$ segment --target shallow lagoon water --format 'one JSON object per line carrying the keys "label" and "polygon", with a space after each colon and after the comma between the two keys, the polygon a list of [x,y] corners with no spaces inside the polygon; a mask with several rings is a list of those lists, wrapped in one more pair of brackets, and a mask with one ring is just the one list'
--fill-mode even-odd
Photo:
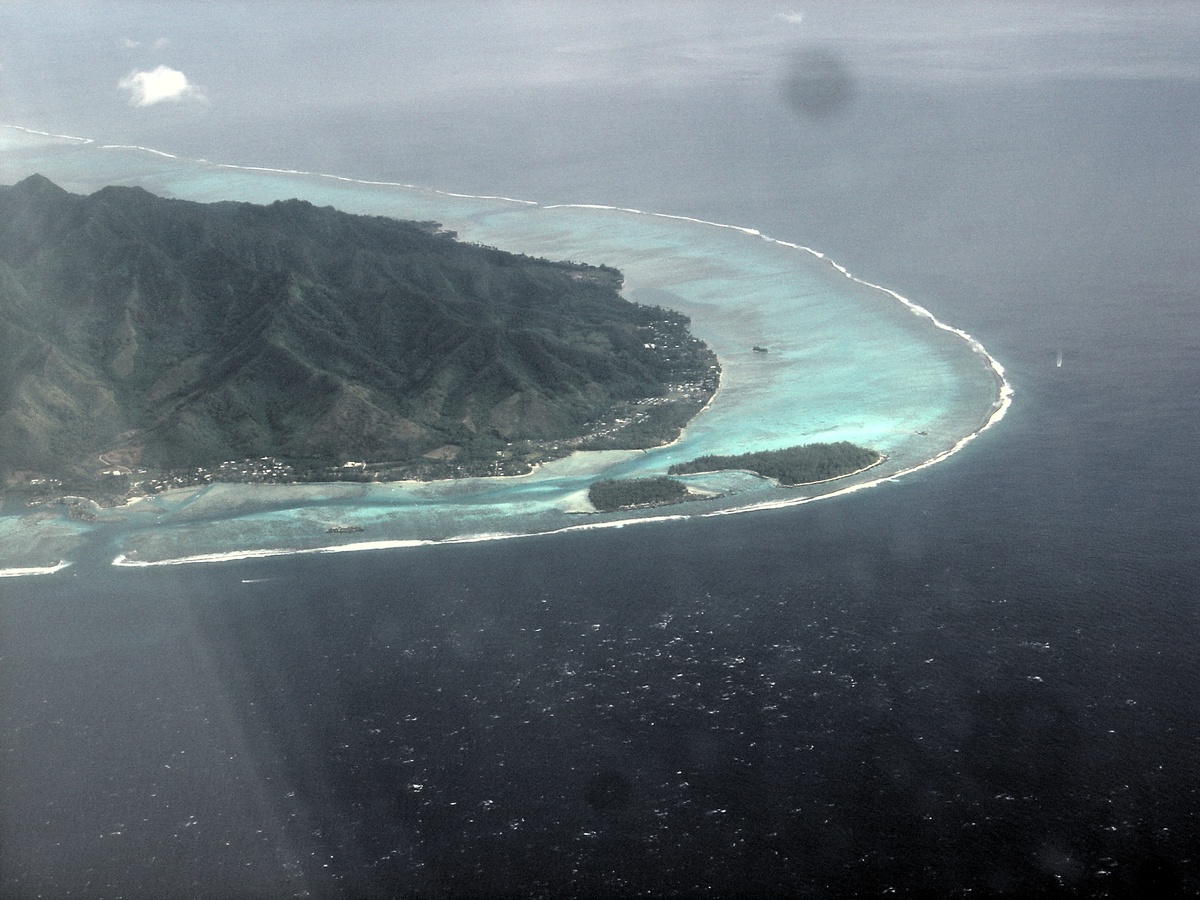
{"label": "shallow lagoon water", "polygon": [[[53,568],[62,560],[107,558],[125,564],[200,561],[288,553],[396,547],[432,541],[477,540],[719,514],[797,503],[879,484],[948,457],[1004,414],[1011,397],[1000,366],[970,335],[944,325],[922,308],[885,289],[861,281],[812,250],[767,238],[752,229],[646,212],[585,205],[544,206],[527,199],[460,196],[412,186],[361,182],[329,175],[238,168],[149,151],[5,129],[0,132],[0,180],[10,184],[38,171],[72,191],[88,192],[108,184],[137,184],[159,195],[202,201],[243,200],[262,203],[295,197],[353,212],[441,222],[463,239],[540,256],[616,266],[625,273],[625,295],[632,300],[672,307],[691,316],[693,331],[712,346],[722,364],[721,390],[676,443],[647,451],[578,454],[543,466],[529,476],[421,484],[290,486],[217,485],[200,490],[174,492],[102,514],[94,525],[65,524],[43,518],[35,528],[8,521],[0,569]],[[785,488],[741,472],[688,477],[689,485],[720,496],[656,510],[602,514],[585,512],[584,493],[591,480],[664,473],[670,464],[710,453],[727,454],[841,439],[877,448],[887,459],[867,472],[819,485]],[[362,527],[356,535],[329,534],[332,525]]]}

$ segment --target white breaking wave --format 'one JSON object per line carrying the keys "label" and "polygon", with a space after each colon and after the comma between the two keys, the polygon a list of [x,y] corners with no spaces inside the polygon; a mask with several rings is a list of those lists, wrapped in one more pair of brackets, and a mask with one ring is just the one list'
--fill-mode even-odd
{"label": "white breaking wave", "polygon": [[5,124],[4,127],[30,134],[45,137],[74,141],[83,144],[89,144],[94,143],[94,139],[39,130],[23,126],[11,124]]}
{"label": "white breaking wave", "polygon": [[[127,150],[134,150],[174,160],[182,159],[186,159],[170,153],[139,145],[111,144],[99,145],[98,149],[108,150],[112,149]],[[205,162],[205,160],[193,160],[197,162]]]}
{"label": "white breaking wave", "polygon": [[[299,169],[210,162],[206,158],[188,157],[141,145],[129,144],[102,144],[97,149],[112,150],[131,150],[180,161],[213,166],[222,169],[315,178],[371,187],[389,187],[413,190],[428,190],[435,194],[460,199],[472,199],[496,201],[538,207],[538,201],[495,195],[478,195],[426,188],[412,183],[357,178],[330,173]],[[35,135],[75,140],[87,144],[94,143],[94,139],[55,134],[16,125],[5,125],[11,128]]]}
{"label": "white breaking wave", "polygon": [[[941,461],[959,450],[980,433],[1002,419],[1012,403],[1013,389],[1007,379],[1002,364],[986,350],[982,343],[964,330],[942,322],[930,311],[893,290],[855,276],[844,267],[821,252],[808,246],[771,237],[754,228],[717,222],[683,215],[649,212],[640,209],[593,204],[556,204],[542,207],[546,209],[571,208],[613,211],[686,222],[736,231],[781,246],[802,251],[830,264],[836,270],[853,282],[885,293],[901,303],[916,315],[927,319],[938,329],[954,334],[967,342],[973,351],[984,358],[998,380],[998,399],[992,413],[982,427],[963,438],[950,449],[926,462],[862,486],[867,486],[896,478],[927,467]],[[725,510],[722,514],[737,511]]]}
{"label": "white breaking wave", "polygon": [[[415,184],[380,180],[362,179],[328,173],[295,169],[216,163],[216,168],[296,176],[318,178],[352,184],[374,187],[390,187],[414,190],[428,190],[439,195],[462,199],[473,199],[492,200],[534,206],[540,205],[535,201],[492,195],[476,195],[423,188]],[[206,160],[194,159],[189,161],[206,163]]]}
{"label": "white breaking wave", "polygon": [[0,578],[11,577],[22,577],[52,574],[68,567],[73,563],[60,560],[58,563],[52,566],[40,567],[25,567],[0,569]]}
{"label": "white breaking wave", "polygon": [[495,195],[476,195],[460,193],[456,193],[434,189],[434,193],[445,196],[463,199],[471,199],[494,200],[534,206],[541,205],[536,201],[528,200]]}

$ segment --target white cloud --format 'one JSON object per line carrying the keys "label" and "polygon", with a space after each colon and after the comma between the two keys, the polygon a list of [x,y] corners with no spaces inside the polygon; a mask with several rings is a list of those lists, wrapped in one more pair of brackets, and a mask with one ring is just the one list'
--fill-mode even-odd
{"label": "white cloud", "polygon": [[[126,37],[122,39],[122,46],[127,49],[136,49],[143,46],[143,41]],[[170,39],[165,37],[159,37],[153,43],[153,47],[157,49],[162,49],[170,45]]]}
{"label": "white cloud", "polygon": [[801,12],[792,12],[790,13],[780,13],[777,17],[790,24],[797,25],[802,24],[805,15]]}
{"label": "white cloud", "polygon": [[160,64],[157,68],[149,71],[135,71],[119,81],[119,88],[129,92],[131,101],[135,106],[149,106],[165,101],[180,101],[187,98],[203,100],[203,96],[197,88],[191,84],[183,73]]}

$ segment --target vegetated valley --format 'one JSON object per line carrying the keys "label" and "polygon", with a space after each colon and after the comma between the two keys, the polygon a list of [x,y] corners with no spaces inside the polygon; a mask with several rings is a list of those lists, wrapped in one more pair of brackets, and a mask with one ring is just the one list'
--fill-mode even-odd
{"label": "vegetated valley", "polygon": [[76,493],[106,502],[182,484],[221,480],[267,481],[424,479],[524,472],[538,462],[579,449],[648,447],[671,440],[715,392],[720,371],[713,353],[688,331],[689,319],[670,310],[633,304],[620,297],[621,273],[610,267],[543,260],[459,241],[435,223],[353,215],[293,199],[264,206],[231,201],[209,204],[159,198],[137,187],[108,187],[88,196],[71,194],[38,175],[0,190],[0,473],[10,502]]}

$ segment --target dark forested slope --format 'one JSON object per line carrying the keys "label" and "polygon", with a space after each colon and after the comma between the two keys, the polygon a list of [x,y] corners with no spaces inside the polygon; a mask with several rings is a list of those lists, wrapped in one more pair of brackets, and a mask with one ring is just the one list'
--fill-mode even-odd
{"label": "dark forested slope", "polygon": [[434,225],[347,214],[293,199],[264,206],[230,202],[207,204],[159,198],[139,188],[109,187],[88,196],[73,195],[37,175],[0,191],[0,472],[93,473],[113,463],[172,470],[264,455],[320,466],[347,459],[382,461],[480,459],[523,441],[535,456],[562,440],[584,445],[601,424],[641,397],[670,397],[674,409],[673,428],[700,407],[715,386],[715,359],[675,312],[628,303],[617,294],[622,276],[615,269],[541,260],[460,242]]}

